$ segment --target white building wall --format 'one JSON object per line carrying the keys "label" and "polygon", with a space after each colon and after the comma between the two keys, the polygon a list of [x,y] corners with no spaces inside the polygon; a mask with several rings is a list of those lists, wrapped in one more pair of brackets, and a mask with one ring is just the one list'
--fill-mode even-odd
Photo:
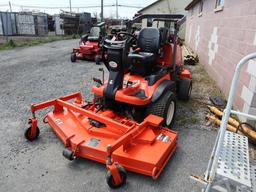
{"label": "white building wall", "polygon": [[[203,10],[200,14],[199,3],[190,8],[187,17],[187,23],[186,44],[198,54],[200,62],[204,67],[208,73],[225,95],[227,98],[230,88],[231,82],[237,63],[246,55],[256,51],[256,0],[225,0],[223,9],[217,10],[215,8],[215,1],[211,0],[204,0]],[[256,60],[251,60],[247,66],[243,67],[240,75],[234,102],[234,108],[241,111],[255,115],[256,115]],[[241,121],[246,121],[242,117]]]}

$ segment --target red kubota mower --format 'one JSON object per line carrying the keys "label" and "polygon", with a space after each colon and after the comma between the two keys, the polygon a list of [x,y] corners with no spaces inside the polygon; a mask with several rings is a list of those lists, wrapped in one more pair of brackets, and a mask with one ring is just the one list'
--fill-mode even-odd
{"label": "red kubota mower", "polygon": [[100,23],[96,26],[91,28],[90,33],[82,36],[80,41],[80,45],[79,48],[74,48],[72,53],[71,54],[71,62],[76,62],[77,59],[83,59],[92,60],[96,61],[96,64],[99,64],[100,61],[102,56],[101,45],[102,38],[103,32],[102,28],[106,25],[105,24],[103,21],[102,23]]}
{"label": "red kubota mower", "polygon": [[[178,28],[186,18],[182,15],[161,14],[163,15],[142,15],[131,21],[128,26],[144,18],[161,19],[174,24],[174,34],[169,36],[170,30],[166,28],[145,28],[140,31],[138,38],[127,32],[120,32],[115,40],[105,40],[103,46],[105,55],[104,62],[109,72],[109,80],[104,82],[104,70],[102,80],[94,78],[96,84],[92,89],[95,97],[91,103],[83,100],[80,93],[75,93],[31,106],[32,116],[29,120],[30,126],[25,133],[25,137],[30,141],[35,140],[39,134],[35,112],[39,110],[53,106],[55,108],[43,118],[43,122],[48,124],[63,142],[65,146],[63,154],[67,159],[72,160],[78,157],[82,157],[106,164],[108,171],[106,177],[107,184],[112,188],[118,188],[126,182],[126,170],[135,172],[150,176],[157,179],[170,158],[176,150],[178,134],[170,129],[174,118],[176,107],[176,96],[187,101],[192,88],[190,72],[183,68],[181,57],[181,48],[176,44]],[[134,41],[138,41],[131,52],[130,49]]]}

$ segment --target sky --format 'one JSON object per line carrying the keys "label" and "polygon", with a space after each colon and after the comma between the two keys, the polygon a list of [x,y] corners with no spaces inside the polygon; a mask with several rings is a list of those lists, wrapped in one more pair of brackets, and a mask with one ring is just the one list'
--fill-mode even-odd
{"label": "sky", "polygon": [[[58,8],[55,9],[43,8],[40,7],[69,7],[69,0],[10,0],[12,7],[12,11],[33,10],[39,11],[51,14],[56,14],[60,13],[60,9]],[[118,4],[139,7],[139,8],[118,7],[118,16],[122,18],[132,18],[137,11],[143,7],[144,7],[150,4],[156,0],[118,0]],[[101,0],[71,0],[71,4],[73,8],[72,11],[75,12],[89,12],[93,14],[97,13],[99,16],[100,12],[100,7],[98,8],[82,8],[82,7],[99,5],[101,4]],[[115,6],[113,7],[104,7],[104,17],[111,17],[115,18],[116,16],[116,8]],[[0,0],[0,11],[9,11],[10,9],[8,3],[9,5],[9,0]],[[117,0],[104,0],[104,5],[115,5],[116,1]],[[36,8],[26,7],[27,6],[38,6],[41,8]],[[69,8],[61,8],[64,10],[69,12]]]}

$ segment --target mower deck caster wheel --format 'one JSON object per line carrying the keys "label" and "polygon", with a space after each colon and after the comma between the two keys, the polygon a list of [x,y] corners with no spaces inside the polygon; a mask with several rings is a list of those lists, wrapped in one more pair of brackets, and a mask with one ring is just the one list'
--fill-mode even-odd
{"label": "mower deck caster wheel", "polygon": [[71,56],[71,62],[76,62],[77,57],[76,59],[76,53],[72,53]]}
{"label": "mower deck caster wheel", "polygon": [[64,149],[63,152],[63,156],[67,159],[71,161],[75,159],[74,153],[70,150],[68,149]]}
{"label": "mower deck caster wheel", "polygon": [[113,189],[119,188],[120,187],[126,183],[127,175],[127,173],[124,168],[120,165],[119,164],[117,168],[121,178],[121,182],[118,184],[116,184],[113,177],[111,172],[109,170],[107,173],[106,177],[106,181],[109,187]]}
{"label": "mower deck caster wheel", "polygon": [[31,131],[32,127],[28,127],[30,128],[27,128],[24,134],[25,138],[29,141],[33,141],[37,139],[40,133],[40,131],[38,127],[36,129],[36,133],[33,137],[31,134]]}

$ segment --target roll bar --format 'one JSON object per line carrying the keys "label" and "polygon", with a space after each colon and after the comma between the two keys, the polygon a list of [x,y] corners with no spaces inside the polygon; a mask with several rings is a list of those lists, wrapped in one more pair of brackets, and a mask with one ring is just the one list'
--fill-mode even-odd
{"label": "roll bar", "polygon": [[101,23],[97,23],[96,27],[101,27],[105,25],[105,22],[99,22]]}
{"label": "roll bar", "polygon": [[186,20],[186,17],[184,15],[180,14],[142,14],[144,15],[140,15],[136,17],[132,20],[130,22],[131,25],[138,22],[142,20],[142,19],[149,18],[153,19],[155,21],[166,21],[173,22],[178,25],[177,26],[177,27],[181,26]]}

